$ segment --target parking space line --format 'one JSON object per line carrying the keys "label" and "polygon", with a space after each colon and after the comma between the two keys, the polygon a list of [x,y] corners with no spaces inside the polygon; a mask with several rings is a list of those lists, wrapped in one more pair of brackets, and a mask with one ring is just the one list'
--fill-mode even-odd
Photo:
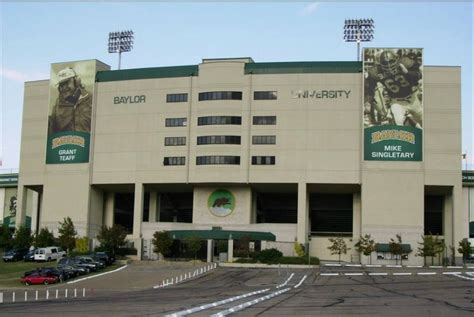
{"label": "parking space line", "polygon": [[366,267],[382,267],[382,265],[366,265]]}
{"label": "parking space line", "polygon": [[414,273],[406,272],[402,272],[400,273],[393,273],[394,276],[406,276],[411,275]]}
{"label": "parking space line", "polygon": [[304,275],[303,277],[298,284],[294,286],[294,288],[298,288],[300,285],[301,287],[301,285],[307,277],[307,275]]}
{"label": "parking space line", "polygon": [[462,272],[442,272],[443,275],[453,275],[462,274]]}
{"label": "parking space line", "polygon": [[444,268],[441,266],[429,266],[429,268]]}
{"label": "parking space line", "polygon": [[474,278],[469,277],[461,275],[462,274],[454,274],[456,275],[451,275],[453,276],[468,280],[473,281],[474,281]]}
{"label": "parking space line", "polygon": [[438,273],[434,272],[417,272],[417,275],[435,275]]}
{"label": "parking space line", "polygon": [[409,268],[421,268],[424,266],[418,265],[409,265],[405,267]]}
{"label": "parking space line", "polygon": [[377,273],[373,272],[375,273],[370,273],[367,275],[376,276],[384,276],[388,275],[388,273],[384,273],[378,272]]}
{"label": "parking space line", "polygon": [[242,304],[240,305],[235,306],[223,311],[219,312],[215,314],[211,315],[211,317],[220,317],[228,315],[244,309],[248,307],[259,303],[265,301],[274,297],[282,294],[290,290],[292,288],[287,288],[270,294]]}
{"label": "parking space line", "polygon": [[342,264],[334,263],[328,263],[323,265],[327,266],[331,266],[338,267],[342,266]]}
{"label": "parking space line", "polygon": [[337,276],[340,274],[338,273],[320,273],[321,276]]}
{"label": "parking space line", "polygon": [[236,296],[219,301],[199,306],[189,309],[170,314],[164,316],[167,317],[177,317],[184,316],[198,312],[204,310],[215,307],[235,301],[266,292],[270,290],[268,287],[267,289],[265,289],[248,293],[242,295]]}
{"label": "parking space line", "polygon": [[399,265],[386,265],[387,268],[400,268],[403,266]]}
{"label": "parking space line", "polygon": [[287,285],[289,281],[293,278],[294,274],[295,273],[291,273],[291,274],[285,282],[283,282],[283,283],[276,286],[277,289],[283,287]]}
{"label": "parking space line", "polygon": [[461,269],[464,267],[460,266],[447,266],[448,269]]}
{"label": "parking space line", "polygon": [[365,274],[363,273],[344,273],[344,275],[349,276],[361,276]]}
{"label": "parking space line", "polygon": [[360,267],[363,265],[359,264],[347,264],[344,266],[349,267]]}

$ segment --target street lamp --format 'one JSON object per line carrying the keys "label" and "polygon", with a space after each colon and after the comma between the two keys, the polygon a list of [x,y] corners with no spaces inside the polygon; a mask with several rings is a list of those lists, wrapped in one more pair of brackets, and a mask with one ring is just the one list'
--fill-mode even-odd
{"label": "street lamp", "polygon": [[360,42],[368,42],[373,40],[374,36],[374,19],[346,19],[344,26],[344,42],[357,42],[357,61],[360,61]]}
{"label": "street lamp", "polygon": [[121,66],[121,52],[130,52],[133,47],[134,34],[132,30],[127,30],[123,31],[111,32],[109,33],[108,52],[111,53],[118,53],[119,55],[118,69],[120,70]]}

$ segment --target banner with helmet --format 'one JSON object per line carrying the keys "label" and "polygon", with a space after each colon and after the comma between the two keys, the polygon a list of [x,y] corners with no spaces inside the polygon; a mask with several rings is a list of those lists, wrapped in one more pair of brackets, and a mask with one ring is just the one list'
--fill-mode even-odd
{"label": "banner with helmet", "polygon": [[46,158],[46,164],[58,164],[85,163],[89,162],[89,153],[93,98],[96,72],[99,70],[103,70],[106,65],[102,64],[96,60],[88,60],[82,61],[51,64],[51,69],[49,101],[48,132]]}
{"label": "banner with helmet", "polygon": [[422,133],[423,129],[423,53],[421,48],[365,48],[363,52],[363,84],[364,89],[363,98],[364,150],[364,160],[369,161],[422,161],[423,151]]}

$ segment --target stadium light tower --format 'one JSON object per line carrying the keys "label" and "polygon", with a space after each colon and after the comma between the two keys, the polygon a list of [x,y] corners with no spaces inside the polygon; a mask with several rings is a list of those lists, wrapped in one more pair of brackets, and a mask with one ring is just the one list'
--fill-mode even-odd
{"label": "stadium light tower", "polygon": [[357,61],[361,60],[360,59],[360,42],[368,42],[373,40],[374,36],[374,23],[373,19],[346,19],[344,27],[344,42],[357,42]]}
{"label": "stadium light tower", "polygon": [[130,52],[133,47],[134,34],[132,30],[127,30],[123,31],[111,32],[109,33],[108,52],[111,53],[118,53],[119,55],[118,69],[120,70],[121,66],[121,52]]}

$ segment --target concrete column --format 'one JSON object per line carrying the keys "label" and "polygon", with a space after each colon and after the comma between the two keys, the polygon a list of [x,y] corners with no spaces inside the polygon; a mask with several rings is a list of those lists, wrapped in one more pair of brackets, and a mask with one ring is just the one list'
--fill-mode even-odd
{"label": "concrete column", "polygon": [[141,238],[141,229],[143,218],[143,211],[144,191],[144,187],[142,183],[136,183],[135,185],[134,200],[133,223],[133,237],[136,239]]}
{"label": "concrete column", "polygon": [[[457,252],[459,240],[460,241],[465,238],[469,238],[469,210],[462,209],[462,186],[454,186],[453,188],[451,201],[453,212],[453,243],[455,246]],[[457,253],[456,258],[456,264],[462,264],[463,262],[462,254]]]}
{"label": "concrete column", "polygon": [[28,189],[24,186],[19,184],[19,185],[17,189],[17,204],[15,224],[17,228],[21,225],[25,224],[26,217],[27,197],[27,193]]}
{"label": "concrete column", "polygon": [[213,262],[213,241],[212,239],[208,239],[207,242],[207,262]]}
{"label": "concrete column", "polygon": [[233,255],[234,241],[233,239],[229,239],[228,242],[228,262],[233,262]]}
{"label": "concrete column", "polygon": [[149,211],[149,222],[151,223],[156,222],[157,201],[157,193],[155,192],[150,192]]}
{"label": "concrete column", "polygon": [[297,218],[297,242],[304,244],[307,242],[308,232],[308,219],[307,192],[306,183],[298,183],[298,195]]}
{"label": "concrete column", "polygon": [[37,233],[36,228],[37,230],[38,224],[38,209],[40,197],[40,195],[38,192],[34,191],[32,193],[31,212],[31,230],[32,234]]}
{"label": "concrete column", "polygon": [[115,193],[111,192],[107,192],[106,194],[106,198],[104,212],[104,220],[103,222],[105,226],[109,227],[113,226],[114,222],[114,203]]}
{"label": "concrete column", "polygon": [[255,224],[256,222],[257,224],[257,194],[256,192],[252,192],[251,197],[251,223]]}
{"label": "concrete column", "polygon": [[[353,240],[353,244],[357,243],[357,242],[362,234],[361,231],[361,197],[360,193],[353,193]],[[364,255],[357,252],[353,246],[349,246],[351,249],[352,254],[360,257],[359,262],[363,263],[362,262]],[[368,264],[365,261],[364,264]]]}

